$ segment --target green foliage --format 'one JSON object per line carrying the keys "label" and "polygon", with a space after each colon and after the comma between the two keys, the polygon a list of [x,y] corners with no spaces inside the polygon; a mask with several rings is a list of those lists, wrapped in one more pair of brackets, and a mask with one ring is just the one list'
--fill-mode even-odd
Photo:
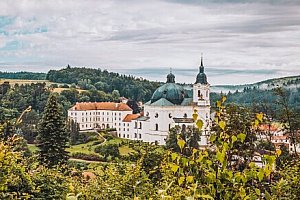
{"label": "green foliage", "polygon": [[[70,84],[74,83],[78,85],[81,89],[85,89],[90,91],[90,92],[99,90],[104,92],[106,92],[101,94],[98,91],[98,96],[102,99],[106,98],[116,100],[118,96],[124,96],[136,100],[146,101],[150,99],[152,95],[155,90],[159,85],[159,83],[140,79],[132,76],[120,75],[117,73],[109,72],[105,70],[98,69],[84,68],[67,68],[56,71],[57,70],[50,70],[47,75],[47,80],[60,83],[66,83]],[[89,96],[91,101],[97,101],[94,95]],[[108,94],[112,94],[112,95],[104,97],[105,93]]]}
{"label": "green foliage", "polygon": [[[300,163],[298,157],[288,157],[286,149],[282,148],[274,154],[270,151],[262,156],[265,167],[260,168],[255,165],[252,152],[256,151],[256,139],[251,136],[256,134],[258,127],[262,120],[261,113],[253,114],[242,108],[224,106],[224,98],[218,105],[212,129],[213,133],[210,138],[211,148],[207,149],[199,149],[199,146],[194,146],[189,142],[190,136],[187,129],[184,135],[181,129],[174,129],[173,146],[177,145],[177,149],[165,150],[154,144],[149,144],[138,141],[132,141],[112,139],[104,144],[100,144],[99,149],[109,157],[121,146],[127,146],[135,150],[127,156],[119,156],[120,162],[81,164],[71,161],[68,166],[63,165],[59,167],[46,168],[38,164],[35,156],[24,156],[22,148],[16,148],[24,145],[20,137],[8,137],[6,141],[0,141],[0,199],[86,199],[132,199],[136,200],[147,199],[185,199],[189,200],[204,199],[214,199],[219,200],[234,199],[298,199],[300,192]],[[196,123],[197,130],[202,127],[202,123]],[[3,126],[0,124],[0,135],[3,135]],[[193,119],[197,122],[199,116],[195,115]],[[281,163],[274,172],[276,163]],[[199,130],[190,132],[200,134]],[[237,158],[241,163],[231,158]]]}
{"label": "green foliage", "polygon": [[46,74],[44,73],[25,72],[1,72],[0,70],[0,80],[1,78],[8,79],[16,79],[33,80],[44,80],[46,78]]}
{"label": "green foliage", "polygon": [[66,163],[68,159],[68,155],[65,150],[67,147],[67,143],[69,139],[66,131],[65,124],[61,110],[59,105],[57,101],[57,98],[53,93],[49,98],[46,106],[42,122],[39,128],[38,142],[39,152],[39,160],[41,164],[46,164],[46,166],[51,167],[62,164]]}
{"label": "green foliage", "polygon": [[94,151],[97,153],[98,153],[103,156],[104,156],[104,158],[106,161],[109,156],[113,158],[116,158],[120,156],[119,147],[117,144],[109,144],[105,145],[97,146]]}

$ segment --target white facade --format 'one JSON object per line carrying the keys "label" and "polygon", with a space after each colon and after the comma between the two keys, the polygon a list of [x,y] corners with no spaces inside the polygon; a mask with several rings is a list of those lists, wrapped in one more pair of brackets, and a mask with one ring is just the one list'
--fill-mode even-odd
{"label": "white facade", "polygon": [[129,114],[132,114],[132,110],[126,104],[122,103],[105,102],[97,103],[92,103],[78,103],[70,109],[68,111],[68,118],[74,120],[78,125],[80,131],[88,131],[96,129],[116,128],[117,130],[122,127],[123,129],[123,124],[121,124],[122,120]]}

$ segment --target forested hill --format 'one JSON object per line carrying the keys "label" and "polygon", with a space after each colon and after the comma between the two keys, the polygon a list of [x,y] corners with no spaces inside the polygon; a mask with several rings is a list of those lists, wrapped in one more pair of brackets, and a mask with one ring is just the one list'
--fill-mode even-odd
{"label": "forested hill", "polygon": [[280,87],[287,89],[291,89],[294,90],[300,87],[300,75],[296,76],[293,76],[285,77],[270,79],[255,83],[251,84],[237,85],[220,85],[212,86],[212,91],[215,92],[220,93],[221,91],[224,93],[233,92],[240,91],[238,92],[244,91],[248,89],[254,89],[267,90],[271,90],[275,88]]}
{"label": "forested hill", "polygon": [[15,79],[32,80],[44,80],[46,78],[46,74],[44,73],[27,72],[1,72],[0,70],[0,79]]}
{"label": "forested hill", "polygon": [[50,70],[47,75],[46,79],[52,82],[74,84],[82,89],[89,90],[97,89],[103,91],[107,93],[111,93],[115,90],[119,90],[120,96],[122,96],[136,100],[146,101],[150,99],[153,93],[161,83],[149,81],[141,78],[137,78],[132,76],[123,75],[105,70],[88,68],[84,68],[72,67],[69,66],[60,70]]}

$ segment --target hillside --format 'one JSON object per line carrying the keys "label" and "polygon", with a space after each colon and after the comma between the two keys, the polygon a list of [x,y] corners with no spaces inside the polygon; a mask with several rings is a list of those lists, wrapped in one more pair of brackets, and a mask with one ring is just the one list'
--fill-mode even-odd
{"label": "hillside", "polygon": [[28,72],[23,72],[25,71],[19,72],[1,72],[0,70],[0,79],[15,79],[32,80],[45,80],[46,76],[46,74],[44,73]]}
{"label": "hillside", "polygon": [[84,68],[72,67],[69,66],[60,70],[50,70],[47,75],[46,79],[52,82],[61,83],[73,84],[81,89],[86,90],[93,90],[97,89],[106,93],[111,93],[115,90],[119,91],[120,96],[125,96],[125,97],[140,101],[147,101],[151,98],[152,94],[160,84],[159,82],[154,82],[143,79],[125,75],[120,75],[119,73],[109,72],[106,70],[88,68]]}
{"label": "hillside", "polygon": [[237,85],[218,85],[212,86],[212,92],[220,93],[222,91],[223,93],[234,92],[238,91],[241,92],[245,89],[249,88],[253,89],[254,88],[262,90],[271,90],[278,87],[282,87],[287,89],[291,89],[293,90],[300,87],[300,75],[296,76],[293,76],[285,77],[270,79],[255,83],[251,84]]}

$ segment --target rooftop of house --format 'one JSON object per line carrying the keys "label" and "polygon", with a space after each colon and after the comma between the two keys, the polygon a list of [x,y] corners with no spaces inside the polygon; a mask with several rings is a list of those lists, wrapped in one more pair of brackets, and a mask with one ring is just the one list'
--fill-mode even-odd
{"label": "rooftop of house", "polygon": [[140,117],[140,114],[127,114],[123,120],[123,122],[131,122],[131,121],[136,119]]}
{"label": "rooftop of house", "polygon": [[95,110],[103,110],[120,111],[132,111],[132,110],[128,105],[124,103],[106,102],[79,102],[81,103],[77,103],[72,107],[68,110],[74,111],[78,111]]}

